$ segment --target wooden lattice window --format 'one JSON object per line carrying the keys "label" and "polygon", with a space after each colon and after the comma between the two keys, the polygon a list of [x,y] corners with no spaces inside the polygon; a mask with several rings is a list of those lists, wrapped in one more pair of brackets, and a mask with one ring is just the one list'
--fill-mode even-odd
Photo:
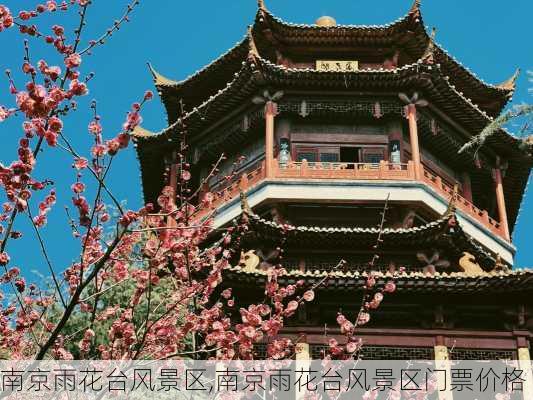
{"label": "wooden lattice window", "polygon": [[453,360],[517,360],[517,355],[516,351],[512,350],[479,349],[459,348],[450,349],[450,358]]}
{"label": "wooden lattice window", "polygon": [[295,159],[297,162],[301,162],[305,159],[308,162],[317,162],[319,157],[319,153],[318,148],[314,147],[315,148],[309,147],[298,147],[296,150],[296,154]]}
{"label": "wooden lattice window", "polygon": [[323,162],[338,162],[339,160],[339,154],[334,152],[320,152],[320,161]]}
{"label": "wooden lattice window", "polygon": [[327,147],[309,147],[297,146],[295,152],[295,159],[298,163],[305,159],[309,162],[318,162],[318,161],[326,163],[335,162],[339,162],[339,152],[337,148]]}
{"label": "wooden lattice window", "polygon": [[377,164],[381,161],[386,159],[385,154],[386,153],[385,148],[381,147],[367,147],[361,149],[362,156],[361,158],[363,163],[368,163]]}
{"label": "wooden lattice window", "polygon": [[[431,347],[403,347],[381,346],[363,346],[360,356],[363,360],[434,360],[434,349]],[[327,353],[328,346],[324,345],[315,345],[310,346],[311,357],[314,359],[319,359],[323,358],[325,353]]]}

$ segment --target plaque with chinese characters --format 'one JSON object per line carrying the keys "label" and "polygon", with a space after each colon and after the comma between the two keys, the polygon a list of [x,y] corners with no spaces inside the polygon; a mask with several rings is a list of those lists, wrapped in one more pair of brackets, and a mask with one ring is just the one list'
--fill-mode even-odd
{"label": "plaque with chinese characters", "polygon": [[346,72],[358,71],[358,61],[352,60],[316,60],[316,70],[321,71]]}

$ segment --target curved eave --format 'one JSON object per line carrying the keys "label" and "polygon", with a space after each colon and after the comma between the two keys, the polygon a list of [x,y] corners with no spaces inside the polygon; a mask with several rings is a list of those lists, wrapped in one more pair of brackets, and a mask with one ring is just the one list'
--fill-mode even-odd
{"label": "curved eave", "polygon": [[[250,211],[244,212],[249,219],[249,223],[252,229],[258,229],[261,231],[269,231],[276,232],[280,237],[295,234],[325,235],[342,236],[348,236],[355,239],[359,236],[367,236],[378,235],[380,231],[377,227],[368,228],[356,227],[323,227],[301,226],[295,226],[288,224],[280,224],[270,220],[267,220]],[[430,233],[440,233],[447,229],[449,222],[453,217],[453,214],[449,214],[439,219],[420,226],[409,228],[385,228],[382,233],[384,242],[388,236],[424,236]]]}
{"label": "curved eave", "polygon": [[[379,232],[378,228],[317,227],[282,225],[275,222],[263,219],[252,212],[244,212],[248,217],[248,222],[251,233],[258,236],[251,241],[259,239],[264,242],[268,238],[283,238],[284,245],[288,247],[301,245],[316,248],[334,246],[338,249],[343,248],[371,248],[374,243]],[[386,249],[392,249],[399,246],[422,247],[434,247],[445,246],[459,254],[466,251],[474,255],[480,264],[486,269],[491,269],[495,264],[495,255],[491,255],[486,252],[478,245],[463,231],[458,222],[454,224],[453,229],[450,225],[451,220],[456,218],[453,214],[448,214],[439,219],[420,226],[409,228],[401,228],[395,229],[389,228],[383,229],[381,248]]]}
{"label": "curved eave", "polygon": [[501,84],[491,84],[486,82],[452,56],[439,44],[435,42],[435,55],[436,63],[440,64],[442,69],[450,78],[455,85],[460,86],[462,91],[470,97],[491,116],[495,117],[500,114],[503,109],[511,99],[515,90],[515,75],[508,80]]}
{"label": "curved eave", "polygon": [[[485,145],[501,157],[509,162],[508,172],[504,182],[504,190],[506,198],[506,204],[508,211],[508,223],[512,233],[525,190],[531,167],[533,166],[533,157],[528,157],[521,147],[522,141],[509,133],[505,128],[500,129],[486,141]],[[426,89],[430,98],[434,99],[439,109],[451,116],[458,123],[476,135],[492,121],[492,117],[483,111],[453,85],[450,78],[442,79],[442,75],[433,74],[432,82]],[[456,106],[464,105],[460,108]]]}
{"label": "curved eave", "polygon": [[[276,17],[263,7],[259,8],[251,31],[254,36],[265,39],[265,35],[270,36],[265,42],[271,42],[273,37],[275,45],[281,43],[289,46],[301,43],[323,46],[327,45],[352,44],[394,45],[401,41],[403,47],[407,48],[414,56],[413,61],[421,57],[431,40],[424,27],[419,2],[415,1],[408,14],[390,23],[381,25],[340,25],[329,27],[305,24],[293,24]],[[203,68],[178,83],[167,78],[156,80],[156,85],[167,111],[169,123],[175,122],[179,115],[178,110],[179,99],[183,100],[187,110],[197,107],[207,98],[233,79],[232,75],[238,70],[247,57],[249,49],[248,34],[231,49]],[[514,82],[513,78],[499,85],[492,85],[485,82],[454,58],[441,46],[435,43],[434,55],[436,63],[440,64],[444,73],[450,76],[452,83],[456,84],[469,97],[479,104],[482,109],[492,116],[498,115],[512,96],[514,89]]]}
{"label": "curved eave", "polygon": [[212,104],[216,104],[217,117],[228,112],[252,96],[256,91],[256,83],[258,71],[253,63],[249,61],[243,65],[232,81],[202,104],[184,115],[183,120],[177,120],[160,132],[152,135],[133,135],[136,145],[137,154],[141,164],[143,188],[145,201],[155,201],[163,186],[159,177],[163,176],[164,170],[163,156],[178,144],[178,134],[182,121],[187,125],[189,134],[197,132],[198,128],[214,121]]}
{"label": "curved eave", "polygon": [[[233,79],[232,75],[237,72],[248,56],[249,48],[249,35],[247,35],[232,48],[209,64],[181,81],[177,82],[164,77],[158,73],[163,79],[155,77],[154,81],[167,111],[167,117],[169,124],[177,121],[179,99],[183,100],[187,110],[197,107],[207,98]],[[416,2],[410,12],[403,18],[389,24],[377,26],[349,26],[345,28],[360,34],[367,31],[382,32],[380,36],[387,37],[392,31],[405,26],[405,31],[420,13]],[[286,26],[297,29],[304,27],[321,32],[328,31],[322,28],[310,25],[302,25],[290,24],[278,19],[268,12],[264,7],[260,7],[258,11],[251,31],[253,35],[260,34],[262,30],[260,26],[262,24],[261,19],[266,16],[270,21],[275,21],[281,26]]]}
{"label": "curved eave", "polygon": [[132,136],[136,138],[149,137],[150,137],[157,134],[156,133],[140,126],[136,126],[131,133]]}
{"label": "curved eave", "polygon": [[[421,62],[390,70],[361,70],[349,73],[326,72],[309,69],[287,68],[257,57],[253,61],[249,59],[241,67],[240,71],[234,75],[234,79],[203,103],[185,115],[184,120],[188,128],[190,139],[211,126],[237,107],[247,103],[260,89],[266,85],[286,90],[308,90],[312,89],[341,91],[352,90],[366,90],[390,92],[399,91],[422,91],[424,96],[463,127],[474,135],[479,132],[492,121],[492,117],[482,110],[455,87],[436,65],[426,65]],[[501,129],[487,141],[487,145],[503,158],[509,160],[509,169],[504,185],[509,212],[509,226],[513,228],[533,161],[530,157],[525,157],[520,147],[521,141],[502,128]],[[145,146],[156,147],[169,145],[169,141],[177,139],[178,123],[173,123],[159,134],[138,138],[138,143],[141,148]]]}
{"label": "curved eave", "polygon": [[131,134],[133,140],[135,144],[136,155],[140,165],[142,188],[143,186],[144,203],[153,202],[162,188],[160,179],[153,179],[154,176],[163,177],[165,173],[165,167],[162,154],[158,147],[154,148],[153,146],[139,146],[138,143],[144,139],[153,137],[157,135],[157,133],[148,130],[140,126],[134,128]]}
{"label": "curved eave", "polygon": [[248,39],[246,36],[232,48],[209,64],[181,81],[177,82],[168,80],[169,79],[155,81],[156,86],[167,111],[167,116],[170,123],[175,122],[179,115],[178,108],[180,98],[184,103],[185,109],[189,110],[199,105],[213,93],[224,87],[228,81],[233,80],[233,76],[242,66],[242,62],[245,60],[248,53]]}
{"label": "curved eave", "polygon": [[[433,294],[437,293],[462,294],[478,293],[482,294],[493,293],[533,293],[533,270],[514,270],[512,271],[488,272],[474,275],[470,275],[462,272],[426,274],[418,272],[408,272],[395,276],[389,273],[373,272],[377,285],[381,286],[393,279],[398,293],[424,293]],[[297,270],[293,270],[279,276],[278,281],[282,284],[293,283],[303,278],[309,286],[322,282],[316,290],[323,291],[331,290],[358,291],[363,291],[368,276],[366,272],[319,271],[321,270],[301,272]],[[239,267],[231,267],[224,271],[229,284],[253,285],[256,287],[263,284],[268,278],[267,271],[258,270],[252,271],[244,271]]]}
{"label": "curved eave", "polygon": [[[254,62],[246,61],[232,81],[227,83],[223,89],[220,89],[201,104],[185,114],[183,120],[186,124],[188,128],[189,134],[198,132],[223,115],[234,106],[250,96],[260,85],[258,77],[261,73]],[[180,124],[179,119],[154,136],[140,138],[142,142],[150,142],[161,143],[175,138],[177,132]]]}
{"label": "curved eave", "polygon": [[366,33],[371,34],[378,34],[384,37],[397,27],[419,25],[423,27],[418,0],[416,1],[406,15],[386,24],[376,25],[347,25],[321,26],[314,24],[299,24],[287,22],[273,14],[265,8],[259,8],[256,15],[254,28],[258,28],[262,25],[279,31],[284,30],[289,35],[286,40],[290,40],[290,36],[299,37],[304,36],[324,39],[324,34],[328,37],[346,37],[347,34],[353,36],[361,36]]}
{"label": "curved eave", "polygon": [[[415,3],[409,12],[403,17],[391,23],[382,25],[339,25],[332,27],[322,27],[313,25],[289,23],[265,10],[258,12],[254,26],[254,32],[259,35],[262,27],[270,29],[278,42],[293,45],[301,43],[321,45],[358,44],[393,45],[408,34],[413,36],[402,45],[413,53],[414,59],[419,59],[423,54],[432,40],[425,29],[419,5]],[[491,117],[498,115],[512,96],[515,88],[513,78],[499,85],[494,85],[484,81],[453,57],[439,44],[435,43],[434,55],[437,63],[441,65],[445,73],[451,76],[452,82],[460,87],[468,96],[474,98]]]}
{"label": "curved eave", "polygon": [[[494,119],[451,83],[451,79],[443,74],[438,66],[426,65],[420,62],[407,65],[393,69],[368,69],[345,73],[319,71],[314,69],[289,68],[275,64],[262,58],[257,58],[258,68],[264,76],[265,83],[289,89],[312,88],[345,90],[362,89],[381,89],[385,91],[398,90],[429,90],[433,96],[436,102],[441,98],[446,110],[452,115],[457,116],[459,121],[474,132],[478,132]],[[220,100],[219,92],[187,115],[189,128],[191,123],[206,106],[212,107],[217,106],[216,102]],[[503,134],[509,137],[508,142],[518,146],[521,142],[506,131],[502,130]],[[235,86],[237,80],[243,83],[243,79],[237,78],[226,86]],[[455,101],[445,101],[449,99]]]}
{"label": "curved eave", "polygon": [[[165,78],[159,82],[155,79],[155,83],[167,111],[167,118],[170,124],[176,121],[179,115],[178,111],[179,99],[183,100],[186,109],[189,110],[202,104],[207,98],[233,79],[232,76],[247,58],[249,50],[249,36],[247,35],[232,48],[211,63],[178,83]],[[416,18],[419,13],[418,7],[413,7],[407,15],[389,24],[370,26],[343,26],[361,37],[366,32],[379,33],[380,36],[386,39],[394,31],[407,30],[413,23],[417,25]],[[317,32],[319,36],[324,32],[336,32],[330,28],[324,28],[312,25],[301,25],[287,23],[274,16],[264,8],[260,7],[256,15],[255,22],[251,29],[252,35],[262,36],[262,27],[265,17],[270,21],[292,29],[310,29]],[[336,40],[346,35],[335,35]]]}
{"label": "curved eave", "polygon": [[[475,135],[490,123],[494,119],[453,85],[450,78],[444,75],[438,66],[426,65],[421,62],[403,66],[395,69],[376,69],[361,70],[349,73],[326,72],[309,69],[286,68],[261,59],[261,69],[267,81],[271,84],[286,88],[309,88],[313,86],[317,88],[342,90],[367,89],[389,91],[422,90],[431,101]],[[523,158],[523,152],[519,150],[522,141],[513,136],[506,129],[500,129],[494,137],[493,142],[497,142],[506,147],[505,153],[511,153],[519,159]]]}
{"label": "curved eave", "polygon": [[[431,100],[436,102],[440,99],[449,115],[455,115],[461,123],[474,132],[479,132],[494,119],[484,111],[453,84],[451,78],[445,75],[441,68],[437,65],[427,65],[422,62],[418,62],[393,69],[367,69],[347,73],[343,72],[329,72],[312,69],[289,68],[275,64],[267,60],[261,59],[261,68],[264,72],[265,78],[272,84],[276,84],[297,87],[309,87],[315,84],[320,87],[325,88],[361,89],[366,88],[389,90],[406,90],[410,88],[427,91],[433,96]],[[509,142],[518,146],[520,141],[504,130],[501,130],[509,136]]]}
{"label": "curved eave", "polygon": [[[165,151],[159,147],[135,145],[137,158],[139,162],[141,174],[141,180],[144,200],[144,204],[149,203],[155,204],[157,198],[161,192],[164,185],[166,171],[165,170],[166,167],[164,159]],[[134,140],[138,140],[139,137],[134,137]]]}

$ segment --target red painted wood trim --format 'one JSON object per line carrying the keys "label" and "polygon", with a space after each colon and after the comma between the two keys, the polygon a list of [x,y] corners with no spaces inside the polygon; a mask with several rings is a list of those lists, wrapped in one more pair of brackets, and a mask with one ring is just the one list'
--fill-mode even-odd
{"label": "red painted wood trim", "polygon": [[[396,329],[385,330],[381,329],[360,329],[358,335],[366,345],[383,346],[422,347],[433,347],[437,345],[444,345],[448,347],[480,349],[505,350],[512,350],[522,347],[528,347],[528,339],[533,336],[530,332],[520,330],[518,338],[516,332],[488,331],[465,331]],[[287,328],[283,330],[282,336],[289,336],[296,333],[307,332],[307,342],[314,344],[327,344],[330,339],[335,339],[341,343],[345,342],[345,336],[340,334],[339,329],[328,329],[328,335],[324,336],[324,329],[319,327],[297,328]]]}

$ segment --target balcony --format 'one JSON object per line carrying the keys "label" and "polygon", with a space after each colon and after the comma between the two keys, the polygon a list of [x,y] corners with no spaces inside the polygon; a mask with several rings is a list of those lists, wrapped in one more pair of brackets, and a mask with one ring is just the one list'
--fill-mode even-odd
{"label": "balcony", "polygon": [[288,178],[299,179],[303,178],[318,179],[336,179],[359,180],[410,180],[410,176],[413,176],[414,172],[409,170],[412,166],[411,164],[392,164],[384,162],[377,164],[366,163],[318,162],[304,162],[293,162],[282,167],[276,164],[273,169],[275,172],[274,176],[279,179]]}
{"label": "balcony", "polygon": [[[312,162],[291,162],[281,167],[275,158],[271,164],[269,180],[303,180],[307,179],[340,180],[397,181],[417,182],[415,171],[415,166],[413,162],[395,164],[384,161],[377,163]],[[219,184],[213,190],[215,197],[212,207],[217,208],[238,197],[241,191],[247,191],[267,179],[264,160],[249,171],[230,181]],[[467,199],[456,193],[455,207],[469,216],[490,231],[506,241],[504,229],[500,223],[489,216],[487,211],[477,207]],[[423,168],[418,181],[429,187],[446,201],[450,201],[454,193],[454,187],[445,182],[438,176]],[[209,209],[198,214],[196,218],[202,218],[208,215]]]}

